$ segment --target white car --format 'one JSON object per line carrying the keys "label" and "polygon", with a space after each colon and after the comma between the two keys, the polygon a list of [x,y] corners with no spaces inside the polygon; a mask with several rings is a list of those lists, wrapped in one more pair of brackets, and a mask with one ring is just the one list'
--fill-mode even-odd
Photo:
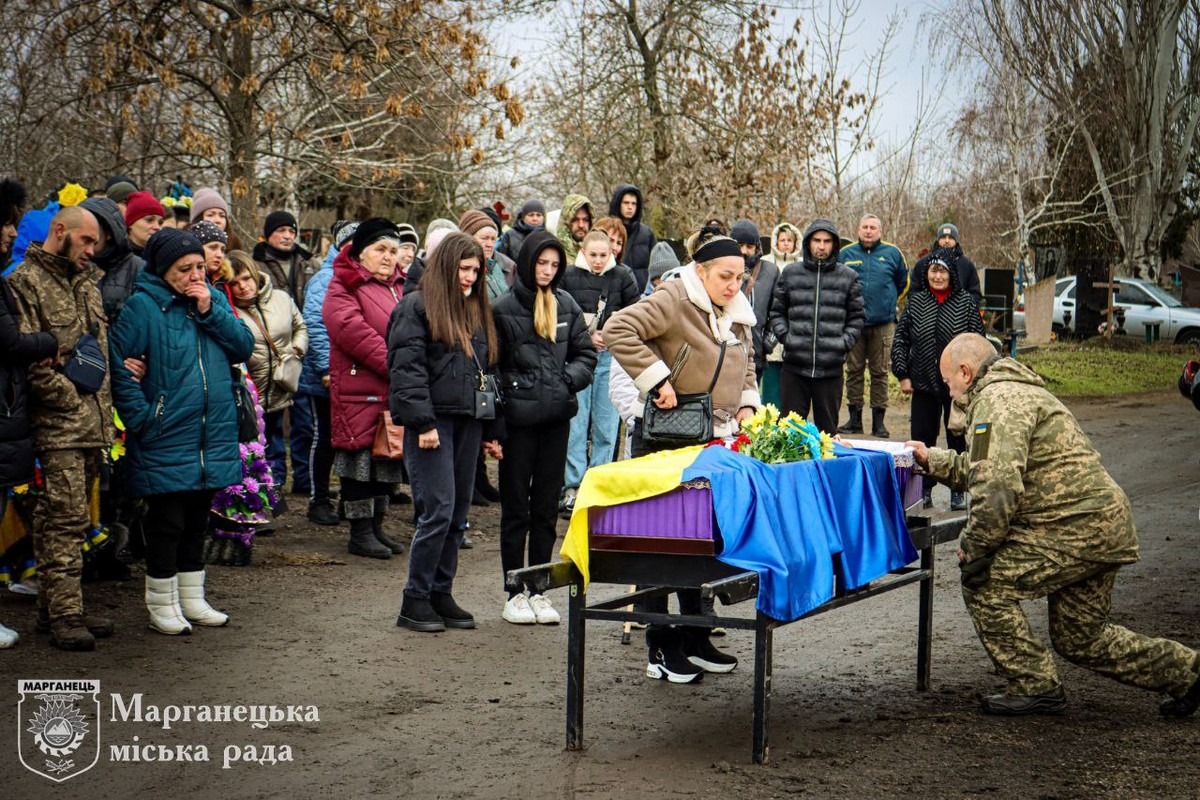
{"label": "white car", "polygon": [[[1160,324],[1159,334],[1161,341],[1182,344],[1200,343],[1200,308],[1188,307],[1153,283],[1145,280],[1118,277],[1114,280],[1118,285],[1114,299],[1114,307],[1123,309],[1125,317],[1124,332],[1129,336],[1143,337],[1146,323]],[[1075,331],[1076,277],[1068,277],[1056,280],[1052,327],[1057,334]],[[1024,329],[1024,310],[1014,312],[1014,328]],[[1065,322],[1068,310],[1071,314],[1069,323]]]}

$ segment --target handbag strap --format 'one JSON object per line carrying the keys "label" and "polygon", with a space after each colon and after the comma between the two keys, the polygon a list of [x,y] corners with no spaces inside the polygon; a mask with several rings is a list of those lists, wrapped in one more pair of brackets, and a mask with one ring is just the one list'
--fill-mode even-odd
{"label": "handbag strap", "polygon": [[282,357],[275,345],[268,331],[264,325],[261,316],[261,308],[256,302],[255,309],[260,313],[256,314],[250,314],[258,327],[263,334],[264,338],[270,349],[274,354],[277,362],[282,362]]}
{"label": "handbag strap", "polygon": [[479,372],[480,380],[480,390],[484,390],[486,387],[487,370],[484,370],[478,359],[473,343],[470,349],[471,356]]}
{"label": "handbag strap", "polygon": [[725,355],[728,342],[722,341],[720,352],[716,368],[707,393],[711,395],[716,386]]}

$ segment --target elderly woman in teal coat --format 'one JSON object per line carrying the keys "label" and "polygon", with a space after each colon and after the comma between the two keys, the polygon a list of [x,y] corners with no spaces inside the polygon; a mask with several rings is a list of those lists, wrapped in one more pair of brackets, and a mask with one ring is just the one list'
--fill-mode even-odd
{"label": "elderly woman in teal coat", "polygon": [[[255,341],[250,330],[234,315],[223,292],[211,290],[205,279],[204,249],[198,240],[188,232],[165,228],[151,236],[144,251],[146,265],[109,339],[113,400],[127,431],[129,490],[134,497],[144,498],[149,506],[146,525],[146,602],[152,628],[166,634],[190,634],[192,624],[221,627],[229,618],[206,603],[204,589],[203,547],[208,515],[215,491],[243,481],[232,366],[249,358]],[[127,358],[144,362],[146,372],[139,380],[124,366]]]}

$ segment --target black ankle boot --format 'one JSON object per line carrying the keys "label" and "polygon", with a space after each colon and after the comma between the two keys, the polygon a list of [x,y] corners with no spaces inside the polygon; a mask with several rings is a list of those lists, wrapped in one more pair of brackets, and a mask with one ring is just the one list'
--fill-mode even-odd
{"label": "black ankle boot", "polygon": [[647,632],[648,658],[647,677],[660,680],[666,680],[672,683],[690,683],[702,680],[705,671],[690,661],[684,653],[681,634],[677,629],[670,627],[652,626]]}
{"label": "black ankle boot", "polygon": [[388,537],[383,529],[383,524],[389,504],[389,498],[385,496],[374,498],[374,514],[372,522],[372,529],[375,539],[394,555],[401,555],[405,550],[404,545]]}
{"label": "black ankle boot", "polygon": [[682,632],[683,651],[689,661],[706,672],[721,673],[728,673],[735,669],[738,664],[737,658],[721,651],[711,644],[710,637],[710,629],[704,628],[683,627]]}
{"label": "black ankle boot", "polygon": [[465,629],[474,629],[476,625],[474,617],[470,613],[458,606],[451,594],[437,591],[431,593],[430,602],[433,609],[443,620],[446,628]]}
{"label": "black ankle boot", "polygon": [[403,597],[401,610],[396,623],[397,627],[404,627],[417,632],[443,632],[446,628],[445,622],[434,610],[429,599],[425,598],[415,598],[406,594]]}
{"label": "black ankle boot", "polygon": [[890,433],[886,428],[884,422],[886,408],[872,408],[872,435],[878,438],[890,438]]}
{"label": "black ankle boot", "polygon": [[393,553],[377,540],[374,534],[372,519],[350,519],[350,535],[348,545],[348,552],[354,555],[382,559],[389,559]]}
{"label": "black ankle boot", "polygon": [[849,417],[848,421],[843,425],[837,428],[837,433],[846,433],[859,434],[863,433],[862,422],[862,407],[852,405],[848,407]]}

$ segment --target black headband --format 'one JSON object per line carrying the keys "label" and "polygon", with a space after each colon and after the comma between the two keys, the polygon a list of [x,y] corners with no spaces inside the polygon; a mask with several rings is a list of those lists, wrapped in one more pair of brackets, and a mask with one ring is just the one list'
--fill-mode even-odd
{"label": "black headband", "polygon": [[702,263],[723,257],[732,256],[742,258],[742,254],[738,243],[729,237],[715,237],[698,248],[693,255],[693,260],[697,263]]}

